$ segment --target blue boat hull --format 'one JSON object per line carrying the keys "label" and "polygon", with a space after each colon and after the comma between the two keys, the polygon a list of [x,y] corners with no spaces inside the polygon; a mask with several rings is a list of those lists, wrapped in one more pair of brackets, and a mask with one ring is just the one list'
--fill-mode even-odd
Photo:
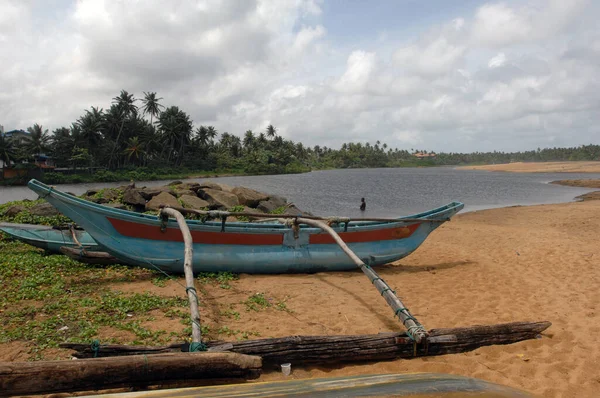
{"label": "blue boat hull", "polygon": [[[194,238],[193,257],[194,272],[275,273],[307,273],[327,271],[340,271],[356,269],[355,265],[336,244],[330,241],[329,236],[316,228],[302,226],[296,237],[290,228],[278,223],[247,223],[235,222],[227,223],[223,232],[221,222],[205,222],[189,220],[188,225]],[[59,211],[84,228],[104,250],[126,264],[177,273],[183,273],[184,243],[175,220],[170,219],[165,228],[161,228],[161,220],[156,216],[105,207],[65,194],[33,179],[28,184],[30,188],[56,207]],[[334,228],[361,259],[371,266],[381,265],[403,258],[416,250],[432,231],[442,224],[438,221],[427,221],[420,223],[403,222],[401,217],[397,222],[361,222],[351,223],[346,232],[342,226]],[[445,206],[408,217],[426,220],[447,220],[463,208],[463,203],[454,202]]]}
{"label": "blue boat hull", "polygon": [[[60,254],[60,247],[78,248],[79,246],[73,239],[71,231],[67,229],[55,229],[49,226],[24,224],[4,223],[0,223],[0,230],[15,239],[31,245],[45,250],[52,253]],[[79,230],[75,230],[77,240],[84,246],[86,250],[93,251],[101,250],[99,246],[87,232]]]}

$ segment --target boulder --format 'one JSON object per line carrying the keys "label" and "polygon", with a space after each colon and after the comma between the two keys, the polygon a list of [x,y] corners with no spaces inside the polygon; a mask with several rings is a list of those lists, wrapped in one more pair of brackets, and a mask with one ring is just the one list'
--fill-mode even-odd
{"label": "boulder", "polygon": [[183,184],[183,182],[178,180],[174,181],[168,184],[168,186],[175,186]]}
{"label": "boulder", "polygon": [[154,196],[151,200],[146,203],[145,208],[147,210],[159,210],[161,205],[168,205],[172,207],[180,207],[178,200],[174,196],[169,193],[165,192],[160,192],[158,195]]}
{"label": "boulder", "polygon": [[140,190],[139,191],[140,194],[144,199],[149,200],[153,198],[163,192],[170,193],[172,192],[171,187],[155,187],[151,188],[144,188]]}
{"label": "boulder", "polygon": [[290,215],[309,216],[311,217],[314,216],[311,212],[303,211],[298,208],[294,205],[293,204],[286,208],[284,212],[284,214]]}
{"label": "boulder", "polygon": [[145,206],[146,202],[144,198],[137,189],[133,188],[129,188],[124,191],[123,200],[124,203],[129,204],[135,206]]}
{"label": "boulder", "polygon": [[26,210],[27,209],[23,206],[19,205],[15,205],[8,208],[8,209],[4,211],[3,215],[9,217],[14,217],[21,212]]}
{"label": "boulder", "polygon": [[218,184],[211,181],[207,181],[199,184],[199,189],[205,189],[205,188],[217,190],[222,190],[221,186]]}
{"label": "boulder", "polygon": [[285,197],[274,195],[270,195],[268,200],[273,203],[276,207],[277,208],[284,206],[288,203],[287,199]]}
{"label": "boulder", "polygon": [[105,206],[117,209],[126,210],[128,209],[127,206],[121,203],[106,203]]}
{"label": "boulder", "polygon": [[100,198],[92,196],[93,197],[89,197],[83,198],[94,203],[101,204],[106,204],[110,201],[104,198]]}
{"label": "boulder", "polygon": [[99,191],[99,189],[89,189],[91,190],[87,190],[82,196],[89,197],[96,195]]}
{"label": "boulder", "polygon": [[179,199],[185,208],[187,208],[199,210],[201,209],[210,207],[210,203],[194,195],[182,195]]}
{"label": "boulder", "polygon": [[191,190],[185,189],[175,189],[175,193],[177,197],[180,197],[184,195],[193,196],[197,196],[195,192]]}
{"label": "boulder", "polygon": [[195,182],[190,183],[188,182],[189,183],[184,183],[178,186],[177,189],[185,189],[190,190],[197,193],[200,188],[200,184]]}
{"label": "boulder", "polygon": [[48,217],[55,216],[60,214],[58,210],[55,208],[49,203],[42,203],[34,206],[29,209],[29,211],[32,215]]}
{"label": "boulder", "polygon": [[228,185],[214,182],[211,181],[201,182],[199,188],[202,189],[206,188],[223,191],[230,192],[233,190],[233,187]]}
{"label": "boulder", "polygon": [[244,187],[236,187],[232,189],[232,193],[233,193],[237,196],[240,203],[245,206],[253,207],[255,208],[261,201],[265,201],[269,199],[269,196],[261,192]]}
{"label": "boulder", "polygon": [[261,201],[256,208],[258,210],[264,213],[270,213],[279,207],[277,206],[275,206],[273,202],[269,201]]}
{"label": "boulder", "polygon": [[266,213],[270,213],[279,208],[287,205],[287,199],[279,196],[273,195],[269,199],[265,201],[261,201],[256,208]]}
{"label": "boulder", "polygon": [[210,203],[210,208],[218,208],[222,209],[227,210],[235,206],[239,205],[239,201],[237,196],[233,193],[224,191],[206,188],[199,191],[199,195]]}
{"label": "boulder", "polygon": [[102,191],[101,195],[103,199],[107,200],[109,202],[113,202],[118,201],[121,197],[122,193],[123,192],[118,189],[114,188],[109,188]]}

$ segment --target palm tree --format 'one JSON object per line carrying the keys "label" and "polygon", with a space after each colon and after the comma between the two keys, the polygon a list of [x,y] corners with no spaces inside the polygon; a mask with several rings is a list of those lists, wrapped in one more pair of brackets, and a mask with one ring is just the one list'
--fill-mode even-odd
{"label": "palm tree", "polygon": [[265,144],[267,143],[267,139],[264,133],[261,132],[258,136],[257,141],[258,144],[264,149]]}
{"label": "palm tree", "polygon": [[243,143],[244,148],[249,152],[253,147],[255,142],[255,138],[253,133],[252,130],[247,130],[244,136]]}
{"label": "palm tree", "polygon": [[27,154],[31,156],[43,153],[47,151],[49,144],[50,137],[48,135],[48,129],[44,130],[42,126],[36,123],[32,127],[28,127],[27,130],[30,134],[30,140],[26,143],[25,147]]}
{"label": "palm tree", "polygon": [[167,156],[167,160],[170,160],[172,155],[176,155],[176,164],[180,165],[186,148],[189,144],[193,127],[191,119],[186,113],[174,105],[164,110],[159,116],[158,125],[163,141],[163,150],[171,149]]}
{"label": "palm tree", "polygon": [[90,167],[92,166],[93,154],[98,152],[99,145],[102,140],[102,136],[101,134],[104,124],[104,115],[102,110],[92,106],[91,111],[86,109],[86,113],[77,120],[76,125],[77,128],[73,128],[72,132],[75,142],[81,141],[85,146],[86,151],[89,156],[85,158],[90,162]]}
{"label": "palm tree", "polygon": [[109,160],[109,168],[112,168],[115,152],[119,147],[120,143],[120,139],[126,119],[132,116],[137,116],[138,108],[135,104],[136,100],[133,94],[129,94],[126,90],[122,90],[119,96],[113,98],[113,105],[114,103],[119,111],[121,123],[113,148],[111,152],[111,156]]}
{"label": "palm tree", "polygon": [[51,152],[57,165],[63,166],[68,164],[68,159],[70,158],[74,144],[74,140],[72,136],[69,128],[61,127],[54,130],[53,132],[51,148]]}
{"label": "palm tree", "polygon": [[207,129],[207,136],[211,142],[217,137],[218,133],[216,129],[212,126],[208,126]]}
{"label": "palm tree", "polygon": [[10,167],[11,162],[15,161],[17,157],[12,141],[5,138],[4,135],[0,134],[0,158],[4,163],[4,167]]}
{"label": "palm tree", "polygon": [[136,136],[132,137],[127,141],[126,148],[123,152],[124,155],[127,155],[128,160],[131,161],[132,157],[139,161],[142,156],[145,155],[144,143],[140,142],[139,138]]}
{"label": "palm tree", "polygon": [[142,100],[143,106],[143,112],[150,115],[150,123],[153,124],[153,117],[157,117],[160,113],[160,109],[165,107],[158,102],[164,98],[157,98],[155,92],[144,92],[144,99]]}
{"label": "palm tree", "polygon": [[269,124],[269,125],[266,129],[266,136],[270,138],[274,138],[277,134],[276,133],[277,131],[275,127],[271,124]]}

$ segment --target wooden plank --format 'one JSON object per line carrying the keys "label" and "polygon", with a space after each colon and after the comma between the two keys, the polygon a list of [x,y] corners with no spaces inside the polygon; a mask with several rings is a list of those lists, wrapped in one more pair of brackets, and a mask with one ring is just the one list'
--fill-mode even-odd
{"label": "wooden plank", "polygon": [[[267,363],[280,363],[284,362],[305,363],[359,361],[373,361],[400,358],[408,358],[467,352],[483,346],[514,343],[534,338],[551,326],[551,322],[516,322],[504,324],[443,329],[433,329],[428,332],[429,336],[424,344],[416,344],[404,333],[386,333],[370,335],[316,336],[296,336],[231,342],[231,352],[260,356]],[[129,355],[143,353],[178,351],[182,350],[182,343],[169,346],[157,347],[139,347],[137,351],[135,346],[101,345],[98,356],[121,355]],[[59,346],[76,350],[75,357],[86,358],[94,355],[90,345],[67,343]],[[206,343],[208,347],[222,346],[223,342],[215,341]]]}
{"label": "wooden plank", "polygon": [[258,377],[262,364],[260,357],[230,353],[168,353],[153,355],[140,355],[120,357],[98,358],[69,361],[9,362],[0,362],[0,396],[6,396],[104,389],[121,387],[146,386],[181,380],[212,379],[228,379],[239,378],[250,379]]}

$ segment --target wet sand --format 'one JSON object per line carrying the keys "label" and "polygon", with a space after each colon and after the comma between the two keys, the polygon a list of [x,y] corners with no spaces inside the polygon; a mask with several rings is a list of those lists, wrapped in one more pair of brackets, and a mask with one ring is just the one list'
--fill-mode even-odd
{"label": "wet sand", "polygon": [[561,172],[570,173],[570,172],[577,173],[600,173],[600,161],[575,161],[571,162],[518,162],[503,164],[472,166],[465,166],[459,167],[456,169],[473,170],[502,171],[506,172],[537,173],[557,173]]}

